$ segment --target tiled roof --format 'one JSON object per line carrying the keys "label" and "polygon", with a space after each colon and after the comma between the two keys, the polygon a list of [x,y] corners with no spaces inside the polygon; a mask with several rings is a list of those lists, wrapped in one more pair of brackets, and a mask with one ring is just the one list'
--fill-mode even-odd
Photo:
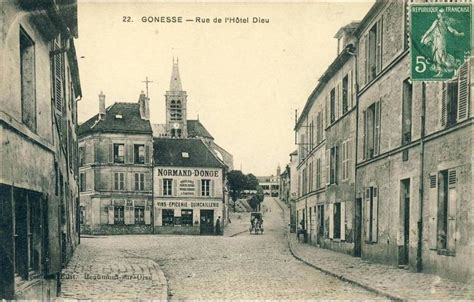
{"label": "tiled roof", "polygon": [[150,122],[141,118],[140,114],[139,103],[115,103],[107,109],[105,116],[99,121],[99,113],[80,125],[79,124],[78,135],[83,136],[95,132],[112,133],[148,134],[152,134]]}
{"label": "tiled roof", "polygon": [[[156,166],[196,167],[201,167],[224,168],[224,166],[200,139],[187,139],[165,138],[154,138],[153,148],[154,164]],[[187,153],[187,157],[183,156],[183,153]]]}
{"label": "tiled roof", "polygon": [[202,124],[199,120],[187,120],[187,123],[188,137],[200,137],[214,139],[212,136]]}

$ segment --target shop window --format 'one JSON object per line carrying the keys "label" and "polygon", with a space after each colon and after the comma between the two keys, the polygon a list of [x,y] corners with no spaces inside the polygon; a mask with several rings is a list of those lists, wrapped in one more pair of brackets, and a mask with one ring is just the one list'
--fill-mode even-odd
{"label": "shop window", "polygon": [[113,144],[114,159],[114,163],[124,163],[124,157],[125,159],[124,150],[124,144]]}
{"label": "shop window", "polygon": [[181,225],[188,226],[192,226],[193,224],[193,210],[188,209],[185,209],[181,210]]}
{"label": "shop window", "polygon": [[124,206],[114,206],[114,224],[124,224]]}
{"label": "shop window", "polygon": [[145,146],[142,144],[135,144],[134,147],[134,163],[137,164],[144,164],[145,162]]}
{"label": "shop window", "polygon": [[124,190],[125,188],[125,180],[124,173],[120,172],[115,172],[114,175],[114,189],[117,190]]}
{"label": "shop window", "polygon": [[145,207],[143,206],[135,206],[134,210],[135,224],[145,224],[145,218],[144,220],[145,211]]}
{"label": "shop window", "polygon": [[201,182],[201,196],[210,196],[210,180],[208,179],[202,179]]}
{"label": "shop window", "polygon": [[138,191],[143,191],[144,189],[144,173],[135,173],[134,176],[134,180],[135,190]]}
{"label": "shop window", "polygon": [[36,103],[35,70],[35,52],[34,43],[30,37],[21,29],[20,32],[20,64],[21,88],[22,121],[28,128],[34,132],[36,132]]}
{"label": "shop window", "polygon": [[173,184],[173,180],[171,179],[163,179],[163,195],[166,196],[172,196],[173,189],[172,184]]}
{"label": "shop window", "polygon": [[162,212],[162,225],[165,226],[174,225],[174,210],[172,209],[163,209]]}

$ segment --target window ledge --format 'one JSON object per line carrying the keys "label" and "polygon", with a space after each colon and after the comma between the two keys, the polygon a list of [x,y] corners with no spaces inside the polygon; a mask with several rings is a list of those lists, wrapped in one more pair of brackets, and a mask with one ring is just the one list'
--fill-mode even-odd
{"label": "window ledge", "polygon": [[453,257],[457,255],[456,254],[455,250],[443,249],[438,249],[437,252],[438,255],[451,256]]}

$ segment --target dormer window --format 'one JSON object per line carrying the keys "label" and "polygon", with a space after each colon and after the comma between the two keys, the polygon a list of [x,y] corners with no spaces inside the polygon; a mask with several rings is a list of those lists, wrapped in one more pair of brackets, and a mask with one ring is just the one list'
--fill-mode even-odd
{"label": "dormer window", "polygon": [[189,158],[189,153],[187,152],[182,152],[182,158]]}
{"label": "dormer window", "polygon": [[117,119],[121,119],[124,117],[120,114],[116,114],[115,117]]}

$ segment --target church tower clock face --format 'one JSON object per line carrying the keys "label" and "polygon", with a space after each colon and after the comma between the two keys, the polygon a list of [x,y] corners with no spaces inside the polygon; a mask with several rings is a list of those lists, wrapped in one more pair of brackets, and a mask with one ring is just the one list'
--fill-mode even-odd
{"label": "church tower clock face", "polygon": [[174,129],[179,129],[180,128],[180,124],[178,123],[174,123],[173,126]]}

